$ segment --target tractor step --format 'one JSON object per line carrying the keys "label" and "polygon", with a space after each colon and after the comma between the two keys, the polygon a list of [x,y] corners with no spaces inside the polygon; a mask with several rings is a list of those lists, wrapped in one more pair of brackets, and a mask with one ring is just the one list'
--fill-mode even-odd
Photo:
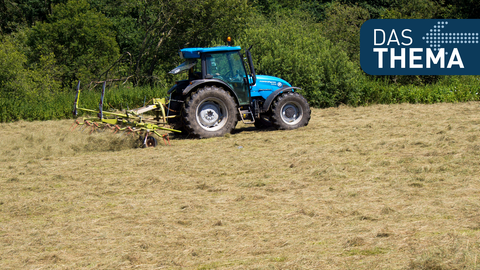
{"label": "tractor step", "polygon": [[[250,109],[246,110],[241,110],[239,107],[238,110],[240,114],[241,119],[244,124],[251,124],[255,123],[255,119],[254,115]],[[244,119],[248,117],[247,116],[251,117],[252,120],[247,119],[247,120]]]}

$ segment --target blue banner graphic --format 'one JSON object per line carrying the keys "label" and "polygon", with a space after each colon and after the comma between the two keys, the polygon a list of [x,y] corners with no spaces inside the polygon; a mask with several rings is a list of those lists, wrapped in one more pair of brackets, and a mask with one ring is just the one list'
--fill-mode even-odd
{"label": "blue banner graphic", "polygon": [[362,26],[360,32],[360,61],[362,69],[367,73],[373,75],[480,75],[480,19],[445,19],[376,19],[366,21]]}

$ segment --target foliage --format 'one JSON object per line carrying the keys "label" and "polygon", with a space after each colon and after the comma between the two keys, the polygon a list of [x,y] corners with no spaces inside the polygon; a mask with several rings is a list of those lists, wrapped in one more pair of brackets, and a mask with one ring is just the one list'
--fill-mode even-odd
{"label": "foliage", "polygon": [[441,102],[455,102],[476,101],[480,100],[480,88],[479,84],[480,80],[479,76],[444,76],[436,84],[418,85],[407,84],[409,85],[391,84],[387,78],[379,78],[365,81],[362,85],[361,98],[363,104],[376,104],[415,103],[424,103],[429,104]]}
{"label": "foliage", "polygon": [[381,17],[385,19],[416,19],[420,18],[425,19],[429,19],[438,17],[442,17],[441,16],[443,10],[440,4],[437,2],[429,0],[400,0],[393,6],[394,8],[389,9],[384,12]]}
{"label": "foliage", "polygon": [[441,0],[442,6],[443,18],[471,19],[476,19],[480,18],[480,2],[475,0]]}
{"label": "foliage", "polygon": [[[199,47],[224,44],[226,36],[231,36],[236,44],[244,47],[254,45],[252,52],[259,73],[281,77],[301,88],[312,106],[323,107],[344,104],[354,105],[403,102],[424,103],[478,100],[477,77],[443,76],[367,76],[359,70],[359,30],[363,22],[371,18],[480,18],[480,2],[471,0],[292,0],[148,0],[6,0],[0,2],[0,106],[0,122],[22,119],[44,119],[70,117],[70,101],[66,101],[67,97],[73,98],[72,89],[78,79],[85,82],[116,78],[128,79],[137,88],[131,89],[123,101],[111,101],[117,104],[131,102],[136,91],[148,96],[143,86],[148,85],[153,89],[168,89],[175,78],[166,73],[180,63],[177,50],[184,47]],[[62,98],[66,105],[59,104]]]}
{"label": "foliage", "polygon": [[15,46],[15,42],[11,37],[7,37],[0,43],[0,121],[4,122],[25,119],[34,119],[45,120],[59,117],[56,107],[52,106],[49,101],[60,88],[60,84],[52,77],[55,73],[50,67],[55,64],[51,56],[42,57],[36,69],[31,69],[27,67],[27,56]]}
{"label": "foliage", "polygon": [[265,74],[280,77],[303,89],[303,93],[312,105],[318,107],[335,106],[341,104],[356,104],[355,83],[359,80],[360,72],[349,60],[346,54],[338,47],[322,36],[320,29],[317,25],[311,23],[305,14],[299,12],[294,15],[280,14],[271,22],[260,17],[251,23],[257,27],[249,27],[244,37],[238,41],[244,46],[253,45],[252,53],[258,74]]}
{"label": "foliage", "polygon": [[25,66],[27,59],[25,55],[21,52],[18,49],[10,39],[6,39],[1,43],[0,50],[0,89],[3,97],[16,98],[25,94],[28,90],[30,82],[28,79],[27,73]]}
{"label": "foliage", "polygon": [[119,57],[119,49],[115,39],[115,34],[112,29],[112,23],[103,14],[91,9],[86,0],[70,0],[65,4],[61,4],[54,6],[52,15],[48,17],[48,22],[40,23],[33,27],[28,40],[28,44],[32,50],[29,56],[30,60],[35,63],[40,62],[42,57],[53,54],[57,65],[62,74],[62,80],[63,86],[70,87],[78,80],[87,81],[97,79],[100,74],[115,60]]}
{"label": "foliage", "polygon": [[0,2],[0,19],[0,34],[9,34],[18,31],[22,28],[32,26],[37,22],[45,21],[50,13],[52,4],[67,2],[64,0],[51,0],[47,1],[35,0],[5,0]]}
{"label": "foliage", "polygon": [[[16,98],[0,97],[0,122],[4,122],[17,121],[22,119],[27,120],[38,120],[61,119],[74,117],[72,114],[75,95],[71,92],[61,92],[54,95],[44,95],[40,98],[35,96],[25,96]],[[146,102],[148,103],[151,98],[158,97],[165,97],[167,89],[161,88],[154,88],[147,86],[141,87],[125,86],[116,86],[106,87],[104,110],[126,110],[128,107],[132,109],[141,106]],[[100,97],[99,87],[94,91],[82,91],[79,106],[85,108],[98,108]]]}
{"label": "foliage", "polygon": [[[166,97],[168,89],[164,88],[146,86],[136,87],[130,84],[124,85],[115,85],[107,86],[105,96],[104,109],[113,111],[131,109],[144,105],[144,103],[148,103],[152,98],[157,98]],[[93,108],[98,107],[101,94],[100,93],[100,86],[99,84],[94,92],[93,90],[87,91],[83,90],[81,93],[80,106],[87,108]],[[69,105],[73,104],[73,97]],[[72,112],[70,107],[68,113]]]}
{"label": "foliage", "polygon": [[15,37],[10,36],[5,38],[0,43],[0,98],[19,99],[26,97],[42,97],[51,93],[55,93],[60,89],[60,85],[55,79],[56,70],[54,69],[55,61],[51,55],[42,56],[39,60],[39,62],[35,69],[27,68],[27,58],[25,54],[16,43]]}
{"label": "foliage", "polygon": [[326,11],[326,18],[321,25],[325,36],[340,47],[349,57],[354,62],[359,63],[360,41],[360,29],[363,23],[370,18],[369,12],[365,9],[356,5],[341,5],[337,3],[330,6]]}
{"label": "foliage", "polygon": [[191,1],[175,0],[167,1],[163,0],[147,1],[121,1],[97,0],[93,4],[105,12],[111,19],[118,34],[118,39],[122,52],[129,52],[132,56],[130,75],[134,75],[136,84],[154,83],[165,79],[164,74],[180,60],[176,57],[179,48],[187,47],[208,46],[214,39],[221,39],[225,40],[227,36],[238,36],[243,30],[251,12],[246,0],[209,0]]}

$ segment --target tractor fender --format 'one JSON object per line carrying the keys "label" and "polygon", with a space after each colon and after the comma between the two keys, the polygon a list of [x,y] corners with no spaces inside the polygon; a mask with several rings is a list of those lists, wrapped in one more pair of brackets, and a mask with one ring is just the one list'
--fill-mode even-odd
{"label": "tractor fender", "polygon": [[230,93],[234,98],[238,106],[239,102],[238,97],[236,94],[233,90],[231,86],[223,81],[218,79],[199,79],[201,80],[196,80],[191,82],[191,84],[186,87],[186,88],[182,90],[182,95],[184,96],[188,95],[191,91],[200,87],[204,85],[208,85],[208,84],[212,85],[216,85],[220,86]]}
{"label": "tractor fender", "polygon": [[278,89],[270,94],[263,104],[262,111],[263,112],[265,112],[269,110],[271,104],[276,97],[285,92],[290,92],[288,91],[294,92],[294,89],[302,89],[298,87],[284,87],[279,89]]}

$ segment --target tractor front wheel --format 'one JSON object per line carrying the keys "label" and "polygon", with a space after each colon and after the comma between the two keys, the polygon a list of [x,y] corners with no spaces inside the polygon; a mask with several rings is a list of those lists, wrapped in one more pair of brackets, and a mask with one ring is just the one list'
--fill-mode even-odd
{"label": "tractor front wheel", "polygon": [[276,98],[272,105],[272,124],[276,129],[287,130],[294,129],[308,125],[310,118],[310,108],[305,98],[299,94],[295,92],[288,92],[282,94]]}
{"label": "tractor front wheel", "polygon": [[200,138],[205,138],[222,136],[227,133],[230,133],[235,127],[237,123],[237,115],[236,104],[232,96],[227,92],[221,88],[214,86],[207,86],[192,94],[185,102],[185,107],[183,111],[183,115],[185,126],[190,133]]}

